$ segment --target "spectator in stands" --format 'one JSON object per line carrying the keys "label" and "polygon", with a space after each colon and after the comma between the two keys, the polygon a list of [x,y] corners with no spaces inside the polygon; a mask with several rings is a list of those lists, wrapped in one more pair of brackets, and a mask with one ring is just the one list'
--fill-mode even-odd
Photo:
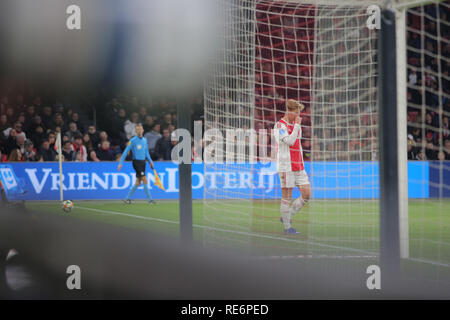
{"label": "spectator in stands", "polygon": [[421,40],[418,33],[414,32],[410,32],[411,35],[408,40],[409,45],[417,49],[420,49],[421,47]]}
{"label": "spectator in stands", "polygon": [[116,140],[111,140],[110,143],[110,149],[115,157],[116,155],[117,154],[122,152],[122,149],[120,145],[118,145]]}
{"label": "spectator in stands", "polygon": [[66,125],[67,125],[71,122],[72,122],[73,109],[72,108],[68,108],[65,113],[65,115],[63,111],[64,116],[63,117],[66,121]]}
{"label": "spectator in stands", "polygon": [[89,155],[90,161],[97,162],[101,161],[97,158],[96,152],[95,150],[91,150],[89,153]]}
{"label": "spectator in stands", "polygon": [[27,161],[36,161],[36,150],[35,150],[33,142],[31,140],[27,140],[26,142],[25,140],[25,150],[23,154],[24,160]]}
{"label": "spectator in stands", "polygon": [[108,132],[110,137],[111,137],[114,142],[115,145],[119,145],[123,147],[125,147],[125,142],[126,144],[127,140],[124,128],[125,128],[125,123],[127,120],[127,114],[125,109],[124,108],[120,108],[118,112],[114,117],[108,126],[104,127],[109,128]]}
{"label": "spectator in stands", "polygon": [[21,135],[17,135],[16,138],[16,148],[18,148],[22,155],[25,151],[25,138]]}
{"label": "spectator in stands", "polygon": [[450,127],[449,118],[445,116],[444,116],[442,122],[442,126],[443,131],[442,133],[444,141],[446,139],[450,139]]}
{"label": "spectator in stands", "polygon": [[19,112],[19,115],[17,119],[17,123],[18,122],[22,124],[22,129],[24,132],[26,128],[25,125],[26,118],[25,117],[25,113],[21,112],[20,114]]}
{"label": "spectator in stands", "polygon": [[94,149],[92,142],[90,138],[90,135],[87,133],[83,135],[83,144],[86,148],[86,149],[88,152],[89,155],[90,151]]}
{"label": "spectator in stands", "polygon": [[409,85],[416,85],[417,83],[417,74],[415,70],[413,69],[412,69],[409,75]]}
{"label": "spectator in stands", "polygon": [[94,124],[90,124],[88,128],[88,133],[91,144],[92,144],[92,148],[97,148],[100,141],[100,137],[95,125]]}
{"label": "spectator in stands", "polygon": [[444,150],[445,158],[446,160],[450,160],[450,139],[446,139],[444,142],[444,147],[443,152]]}
{"label": "spectator in stands", "polygon": [[83,140],[81,135],[77,135],[79,136],[75,136],[74,141],[72,144],[73,148],[73,151],[81,153],[82,158],[83,162],[86,161],[87,161],[87,152],[86,148],[83,144]]}
{"label": "spectator in stands", "polygon": [[[173,112],[171,115],[171,122],[172,122],[171,124],[175,126],[176,126],[177,120],[177,112]],[[192,121],[192,118],[191,119]]]}
{"label": "spectator in stands", "polygon": [[138,113],[134,112],[133,112],[130,117],[130,119],[125,122],[124,126],[124,130],[127,140],[128,140],[132,139],[130,138],[136,135],[135,127],[138,122],[139,116],[138,118]]}
{"label": "spectator in stands", "polygon": [[154,121],[152,116],[148,115],[146,115],[143,124],[144,133],[145,131],[146,133],[151,131],[153,127]]}
{"label": "spectator in stands", "polygon": [[171,152],[173,147],[171,141],[169,129],[163,129],[163,134],[161,138],[157,140],[155,147],[154,153],[156,157],[157,160],[171,160]]}
{"label": "spectator in stands", "polygon": [[26,135],[25,132],[22,131],[22,123],[18,121],[14,123],[13,127],[11,127],[7,129],[3,132],[5,137],[8,137],[12,129],[14,129],[16,134],[16,136],[20,135],[24,137],[24,139],[26,139]]}
{"label": "spectator in stands", "polygon": [[167,127],[172,124],[172,115],[169,113],[165,113],[163,117],[163,121],[161,125],[163,129],[166,127]]}
{"label": "spectator in stands", "polygon": [[46,134],[45,136],[44,130],[42,126],[36,126],[33,133],[31,134],[30,138],[34,144],[35,145],[40,145],[41,141],[45,138]]}
{"label": "spectator in stands", "polygon": [[[307,139],[308,140],[304,140],[302,144],[303,152],[303,159],[306,161],[310,161],[311,159],[311,140]],[[345,155],[347,155],[346,153]]]}
{"label": "spectator in stands", "polygon": [[57,131],[57,127],[61,128],[60,129],[60,131],[65,129],[65,124],[62,116],[61,113],[55,113],[54,117],[53,118],[53,127],[54,131]]}
{"label": "spectator in stands", "polygon": [[416,160],[417,153],[417,149],[415,146],[415,142],[413,137],[410,133],[408,136],[407,151],[407,156],[408,160]]}
{"label": "spectator in stands", "polygon": [[[450,99],[445,99],[443,109],[446,113],[450,113]],[[443,87],[446,88],[449,92],[446,94],[449,94],[450,96],[450,85],[448,86],[449,88]]]}
{"label": "spectator in stands", "polygon": [[48,134],[48,138],[50,146],[50,148],[55,149],[56,140],[56,136],[55,132],[49,132]]}
{"label": "spectator in stands", "polygon": [[191,161],[194,162],[201,162],[202,159],[201,158],[195,147],[194,142],[193,140],[191,143]]}
{"label": "spectator in stands", "polygon": [[68,136],[64,135],[62,137],[62,143],[63,145],[66,141],[70,142],[70,140]]}
{"label": "spectator in stands", "polygon": [[97,146],[96,146],[93,148],[98,149],[103,141],[109,141],[111,145],[111,138],[107,135],[109,134],[105,131],[101,131],[103,132],[100,132],[99,138],[100,138]]}
{"label": "spectator in stands", "polygon": [[123,131],[124,133],[124,127],[127,120],[127,114],[125,108],[120,108],[116,116],[113,121],[115,129],[116,128],[120,130],[118,131]]}
{"label": "spectator in stands", "polygon": [[38,126],[43,126],[41,127],[45,126],[43,125],[41,116],[37,115],[29,122],[26,132],[25,130],[27,137],[31,137],[35,131],[35,128]]}
{"label": "spectator in stands", "polygon": [[[178,139],[175,133],[173,132],[170,133],[171,139],[172,148],[176,146],[178,143]],[[249,138],[247,135],[245,138],[245,154],[249,155],[249,147],[248,149],[249,143]]]}
{"label": "spectator in stands", "polygon": [[155,153],[156,142],[162,137],[160,133],[160,125],[159,123],[155,123],[152,128],[150,132],[147,132],[144,136],[147,140],[150,155],[153,160],[157,160],[157,156]]}
{"label": "spectator in stands", "polygon": [[421,129],[419,128],[413,128],[411,132],[412,137],[415,142],[421,142],[422,138],[421,140]]}
{"label": "spectator in stands", "polygon": [[312,148],[313,161],[322,161],[324,160],[324,156],[323,147],[321,142],[319,142],[319,138],[318,135],[314,135],[313,141]]}
{"label": "spectator in stands", "polygon": [[435,147],[432,142],[428,142],[426,145],[425,153],[427,160],[437,160],[437,152]]}
{"label": "spectator in stands", "polygon": [[191,118],[193,121],[198,120],[203,120],[203,113],[204,113],[202,100],[201,96],[196,97],[198,98],[193,99],[193,101],[191,105]]}
{"label": "spectator in stands", "polygon": [[27,106],[25,114],[25,127],[28,128],[31,124],[35,117],[36,116],[35,107],[34,105],[29,105],[31,106]]}
{"label": "spectator in stands", "polygon": [[56,153],[53,148],[50,148],[50,144],[48,139],[44,139],[42,142],[41,147],[39,151],[40,154],[42,155],[43,161],[55,161]]}
{"label": "spectator in stands", "polygon": [[107,104],[107,107],[112,113],[117,114],[120,108],[122,108],[122,104],[119,101],[117,97],[115,97],[110,100],[112,101]]}
{"label": "spectator in stands", "polygon": [[72,120],[69,122],[73,122],[76,123],[77,127],[77,128],[80,132],[84,132],[85,128],[83,123],[80,119],[79,114],[78,112],[73,112],[70,119]]}
{"label": "spectator in stands", "polygon": [[114,153],[113,152],[110,148],[110,144],[109,141],[105,140],[104,142],[103,140],[100,147],[96,153],[97,154],[97,158],[101,161],[114,161],[115,159]]}
{"label": "spectator in stands", "polygon": [[[64,105],[61,103],[55,103],[53,106],[54,113],[58,113],[61,114],[62,117],[64,121],[68,120],[69,119],[65,118],[64,111]],[[71,112],[73,111],[71,110],[70,110]]]}
{"label": "spectator in stands", "polygon": [[5,141],[4,145],[4,149],[5,153],[9,155],[14,148],[16,148],[17,141],[16,140],[17,133],[15,129],[11,129],[9,132],[9,135]]}
{"label": "spectator in stands", "polygon": [[12,119],[16,119],[16,117],[14,109],[12,107],[8,107],[6,110],[6,114],[8,119],[12,121],[14,120]]}
{"label": "spectator in stands", "polygon": [[[143,123],[146,121],[147,113],[147,108],[142,106],[142,107],[139,108],[139,120],[142,124]],[[145,133],[145,129],[144,127],[144,131]]]}
{"label": "spectator in stands", "polygon": [[45,106],[43,109],[43,114],[41,115],[42,121],[43,124],[45,129],[50,129],[54,128],[54,123],[52,115],[52,108],[49,106]]}
{"label": "spectator in stands", "polygon": [[425,101],[426,105],[431,106],[429,107],[437,108],[439,104],[439,100],[438,95],[433,92],[438,92],[437,83],[433,81],[430,85],[431,90],[426,90],[426,97]]}
{"label": "spectator in stands", "polygon": [[83,157],[81,153],[80,152],[76,152],[78,153],[75,153],[75,160],[73,161],[78,162],[85,162],[83,159]]}
{"label": "spectator in stands", "polygon": [[444,152],[443,151],[439,151],[437,155],[437,160],[442,161],[446,160],[446,157]]}
{"label": "spectator in stands", "polygon": [[75,158],[75,156],[71,142],[67,140],[68,141],[65,141],[62,147],[62,155],[64,156],[64,160],[67,161],[73,161]]}
{"label": "spectator in stands", "polygon": [[360,143],[356,143],[358,144],[354,144],[354,149],[353,158],[349,159],[351,160],[360,161],[362,160],[361,145]]}
{"label": "spectator in stands", "polygon": [[81,133],[78,129],[76,122],[73,122],[73,121],[69,123],[69,130],[65,132],[65,134],[69,139],[69,140],[73,142],[74,138],[81,135]]}
{"label": "spectator in stands", "polygon": [[12,150],[8,157],[8,162],[18,162],[23,161],[23,159],[22,154],[18,148],[16,148]]}
{"label": "spectator in stands", "polygon": [[426,158],[424,151],[423,153],[423,150],[420,150],[417,152],[416,159],[417,160],[421,161],[425,161],[427,160],[427,156]]}

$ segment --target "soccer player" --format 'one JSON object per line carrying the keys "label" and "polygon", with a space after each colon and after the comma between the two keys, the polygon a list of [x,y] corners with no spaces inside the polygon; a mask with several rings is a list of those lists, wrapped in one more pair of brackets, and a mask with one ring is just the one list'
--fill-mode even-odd
{"label": "soccer player", "polygon": [[118,166],[118,171],[120,171],[122,167],[124,161],[128,154],[130,150],[132,151],[133,161],[133,167],[136,173],[136,183],[131,188],[128,193],[127,197],[123,200],[126,204],[130,204],[131,202],[130,198],[132,195],[140,185],[142,181],[143,183],[145,192],[147,196],[149,204],[154,204],[156,203],[152,198],[151,194],[148,188],[148,183],[147,178],[145,174],[146,165],[146,161],[148,161],[152,169],[154,169],[153,163],[149,154],[149,151],[147,141],[143,136],[144,130],[142,124],[136,124],[136,136],[132,137],[123,153]]}
{"label": "soccer player", "polygon": [[[298,234],[297,230],[292,227],[291,223],[293,215],[297,213],[306,205],[310,198],[311,192],[309,180],[306,172],[304,168],[302,149],[300,141],[302,132],[301,127],[301,119],[299,115],[300,111],[304,109],[303,105],[293,99],[289,99],[286,104],[286,112],[283,118],[275,124],[274,131],[275,140],[277,145],[277,171],[280,178],[282,192],[282,196],[280,208],[281,214],[281,221],[284,226],[284,232],[287,234]],[[296,185],[299,189],[302,195],[292,202],[292,191]]]}

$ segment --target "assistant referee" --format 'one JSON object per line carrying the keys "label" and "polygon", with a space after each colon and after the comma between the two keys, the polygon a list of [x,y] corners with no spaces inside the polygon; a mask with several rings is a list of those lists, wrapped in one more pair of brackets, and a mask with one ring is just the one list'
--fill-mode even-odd
{"label": "assistant referee", "polygon": [[118,171],[120,171],[122,167],[123,163],[127,156],[130,150],[132,151],[133,162],[132,160],[133,167],[136,173],[136,182],[131,188],[128,193],[127,197],[123,201],[128,204],[132,203],[131,202],[130,198],[132,195],[140,185],[142,181],[143,183],[145,192],[147,196],[149,203],[154,204],[156,203],[152,198],[151,194],[148,188],[148,182],[147,178],[145,174],[146,166],[146,161],[148,161],[152,169],[154,169],[153,163],[149,154],[149,151],[147,141],[143,136],[144,130],[142,124],[136,124],[136,132],[137,136],[133,137],[129,142],[121,157],[118,167]]}

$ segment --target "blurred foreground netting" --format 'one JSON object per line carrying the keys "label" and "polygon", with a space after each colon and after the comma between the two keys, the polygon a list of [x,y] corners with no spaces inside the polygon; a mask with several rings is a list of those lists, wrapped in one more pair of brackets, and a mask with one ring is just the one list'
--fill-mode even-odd
{"label": "blurred foreground netting", "polygon": [[[1,283],[0,297],[9,299],[34,298],[91,299],[133,298],[156,299],[273,299],[352,298],[356,299],[391,298],[449,298],[450,292],[449,287],[416,279],[398,283],[395,287],[375,292],[366,288],[366,266],[362,265],[351,270],[361,270],[350,276],[344,272],[345,266],[352,263],[348,258],[332,262],[339,267],[333,269],[326,267],[330,264],[323,260],[295,257],[278,259],[274,257],[266,259],[245,257],[231,251],[210,250],[194,246],[186,247],[176,239],[153,234],[149,232],[93,222],[84,221],[65,215],[50,214],[27,211],[21,206],[1,208],[0,219]],[[66,284],[69,275],[66,271],[72,264],[81,268],[81,290],[68,290]],[[8,252],[11,257],[6,261]]]}

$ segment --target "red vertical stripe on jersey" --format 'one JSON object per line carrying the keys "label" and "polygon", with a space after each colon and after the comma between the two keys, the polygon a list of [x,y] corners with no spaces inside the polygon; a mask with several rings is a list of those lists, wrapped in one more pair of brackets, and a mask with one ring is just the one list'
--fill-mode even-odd
{"label": "red vertical stripe on jersey", "polygon": [[[297,136],[297,138],[293,146],[290,146],[291,166],[292,171],[300,171],[304,170],[303,156],[302,156],[300,144],[300,140]],[[280,122],[284,123],[286,126],[288,130],[288,134],[290,135],[292,133],[294,126],[293,124],[289,124],[282,119],[281,118]]]}

